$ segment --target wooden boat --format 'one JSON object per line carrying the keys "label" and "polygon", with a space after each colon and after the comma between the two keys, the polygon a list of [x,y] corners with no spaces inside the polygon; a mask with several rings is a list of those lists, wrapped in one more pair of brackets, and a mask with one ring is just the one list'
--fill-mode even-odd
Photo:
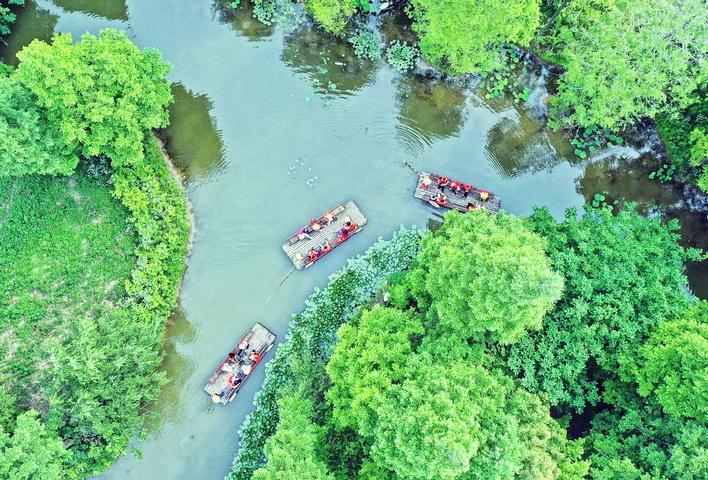
{"label": "wooden boat", "polygon": [[[330,222],[325,218],[325,214],[315,220],[321,227],[317,230],[309,226],[303,229],[311,238],[299,239],[298,234],[294,234],[283,244],[282,248],[298,270],[309,267],[364,228],[368,220],[353,201],[347,201],[329,211],[333,218]],[[342,235],[341,230],[346,227],[347,221],[356,226],[354,231],[346,235]],[[317,251],[317,256],[313,259],[309,258],[312,250]],[[329,244],[329,248],[322,247]]]}
{"label": "wooden boat", "polygon": [[[224,405],[233,400],[242,386],[258,364],[262,362],[265,354],[273,347],[276,336],[258,322],[236,344],[230,352],[236,355],[235,361],[231,362],[228,354],[217,367],[203,388],[211,396],[213,403],[219,403]],[[228,382],[228,377],[232,373],[240,378],[240,383],[235,387],[231,387]],[[239,354],[239,346],[242,342],[248,342],[248,347]],[[253,350],[257,352],[260,358],[254,361],[249,358]],[[222,368],[226,363],[233,367],[234,372],[228,371]],[[250,366],[248,373],[244,373],[242,369],[243,365]]]}
{"label": "wooden boat", "polygon": [[496,195],[488,191],[472,187],[466,196],[463,191],[456,193],[451,189],[450,184],[456,180],[450,179],[448,184],[443,191],[447,198],[447,203],[443,205],[439,204],[436,199],[440,190],[439,183],[440,175],[420,172],[414,195],[414,197],[422,200],[437,209],[455,209],[464,213],[471,210],[482,209],[492,213],[497,213],[501,207],[501,201]]}

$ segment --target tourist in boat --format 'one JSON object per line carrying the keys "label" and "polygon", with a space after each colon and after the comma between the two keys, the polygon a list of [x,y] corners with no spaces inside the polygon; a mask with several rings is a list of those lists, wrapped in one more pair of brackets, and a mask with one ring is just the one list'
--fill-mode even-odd
{"label": "tourist in boat", "polygon": [[307,232],[307,227],[302,227],[296,234],[298,240],[310,239],[312,238]]}
{"label": "tourist in boat", "polygon": [[311,262],[315,262],[319,257],[319,251],[313,248],[308,253],[309,258]]}
{"label": "tourist in boat", "polygon": [[236,373],[230,373],[228,377],[227,378],[227,383],[229,387],[234,388],[238,387],[241,383],[242,382],[242,378]]}
{"label": "tourist in boat", "polygon": [[311,218],[310,223],[310,228],[314,231],[316,232],[320,230],[321,228],[321,226],[319,222],[313,218]]}
{"label": "tourist in boat", "polygon": [[220,369],[224,372],[232,372],[236,370],[237,369],[235,365],[236,361],[236,355],[234,352],[230,352],[226,361],[225,361],[221,364]]}
{"label": "tourist in boat", "polygon": [[432,182],[431,178],[427,176],[424,176],[421,182],[421,188],[428,190]]}
{"label": "tourist in boat", "polygon": [[213,403],[221,403],[223,392],[216,392],[212,394],[211,399]]}
{"label": "tourist in boat", "polygon": [[439,206],[447,206],[448,202],[447,196],[442,193],[439,193],[436,198],[436,201]]}
{"label": "tourist in boat", "polygon": [[248,342],[244,337],[238,345],[238,358],[240,358],[246,350],[250,344]]}
{"label": "tourist in boat", "polygon": [[256,351],[257,350],[252,350],[250,357],[249,355],[250,360],[254,363],[258,363],[261,359],[262,358],[261,354]]}
{"label": "tourist in boat", "polygon": [[331,211],[327,211],[323,216],[324,219],[327,224],[332,223],[336,218],[332,213]]}
{"label": "tourist in boat", "polygon": [[247,376],[248,375],[252,372],[253,366],[250,364],[242,364],[240,368],[242,373]]}
{"label": "tourist in boat", "polygon": [[452,192],[458,195],[462,192],[462,186],[461,182],[456,181],[452,181],[450,185],[450,188]]}
{"label": "tourist in boat", "polygon": [[469,203],[467,207],[467,211],[473,211],[478,209],[478,207],[471,203]]}
{"label": "tourist in boat", "polygon": [[480,195],[480,199],[483,201],[487,201],[488,200],[490,195],[489,192],[485,191],[481,191]]}
{"label": "tourist in boat", "polygon": [[326,240],[324,244],[321,246],[321,250],[323,255],[327,253],[331,250],[331,246],[328,240]]}
{"label": "tourist in boat", "polygon": [[350,234],[355,232],[358,227],[357,224],[350,221],[345,222],[345,226],[347,230]]}
{"label": "tourist in boat", "polygon": [[440,176],[439,178],[438,176],[438,188],[441,192],[445,190],[443,189],[449,184],[449,180],[448,178],[444,176]]}
{"label": "tourist in boat", "polygon": [[464,198],[467,198],[472,189],[472,186],[469,184],[464,184],[463,186]]}

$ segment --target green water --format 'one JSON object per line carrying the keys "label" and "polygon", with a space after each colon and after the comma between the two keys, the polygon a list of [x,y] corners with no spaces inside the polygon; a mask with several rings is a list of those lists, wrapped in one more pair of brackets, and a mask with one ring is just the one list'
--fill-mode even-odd
{"label": "green water", "polygon": [[[406,162],[420,169],[442,171],[498,193],[507,212],[527,215],[533,205],[547,205],[556,216],[569,206],[580,206],[597,192],[608,192],[614,198],[638,201],[648,212],[657,204],[684,221],[686,238],[693,242],[705,241],[705,223],[676,207],[677,193],[647,182],[646,172],[605,161],[580,163],[562,135],[551,134],[541,122],[506,98],[488,103],[474,90],[402,77],[381,63],[357,61],[347,43],[336,42],[307,27],[289,33],[259,24],[250,17],[247,4],[232,18],[222,16],[208,0],[135,0],[125,1],[38,0],[25,8],[2,55],[11,63],[17,50],[34,38],[48,39],[53,31],[94,32],[107,26],[125,29],[140,47],[158,47],[175,67],[171,75],[176,102],[171,108],[171,127],[163,133],[172,156],[185,171],[196,224],[194,243],[181,294],[181,304],[168,331],[164,368],[170,379],[157,406],[161,420],[146,440],[136,444],[144,454],[141,462],[131,455],[120,458],[103,479],[222,479],[229,469],[237,444],[237,431],[262,380],[263,368],[256,371],[232,405],[210,411],[202,383],[237,338],[258,320],[283,339],[291,313],[298,311],[314,287],[326,284],[328,275],[381,236],[388,236],[401,224],[425,226],[433,215],[427,207],[410,197],[416,180]],[[295,272],[268,302],[269,295],[292,266],[279,248],[282,242],[312,216],[346,199],[355,199],[370,220],[366,229],[307,272]],[[692,269],[693,287],[706,295],[705,268]],[[390,36],[398,34],[397,24],[389,19],[381,29]]]}

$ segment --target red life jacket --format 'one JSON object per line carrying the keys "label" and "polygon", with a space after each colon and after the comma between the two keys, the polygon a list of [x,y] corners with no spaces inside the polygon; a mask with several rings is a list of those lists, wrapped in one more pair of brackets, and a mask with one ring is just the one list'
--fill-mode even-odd
{"label": "red life jacket", "polygon": [[438,178],[438,183],[440,186],[444,186],[448,185],[449,181],[448,177],[442,176]]}
{"label": "red life jacket", "polygon": [[349,233],[353,233],[357,228],[357,225],[355,223],[351,223],[348,227],[348,231]]}
{"label": "red life jacket", "polygon": [[464,191],[466,192],[470,192],[472,190],[472,186],[469,184],[465,184],[463,187]]}

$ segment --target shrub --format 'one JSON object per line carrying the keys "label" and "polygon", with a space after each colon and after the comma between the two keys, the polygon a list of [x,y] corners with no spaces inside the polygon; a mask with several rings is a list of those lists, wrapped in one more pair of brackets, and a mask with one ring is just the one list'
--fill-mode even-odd
{"label": "shrub", "polygon": [[400,72],[405,72],[415,67],[417,61],[419,56],[419,49],[414,45],[409,45],[406,43],[402,43],[396,40],[390,43],[386,51],[386,58],[388,63]]}

